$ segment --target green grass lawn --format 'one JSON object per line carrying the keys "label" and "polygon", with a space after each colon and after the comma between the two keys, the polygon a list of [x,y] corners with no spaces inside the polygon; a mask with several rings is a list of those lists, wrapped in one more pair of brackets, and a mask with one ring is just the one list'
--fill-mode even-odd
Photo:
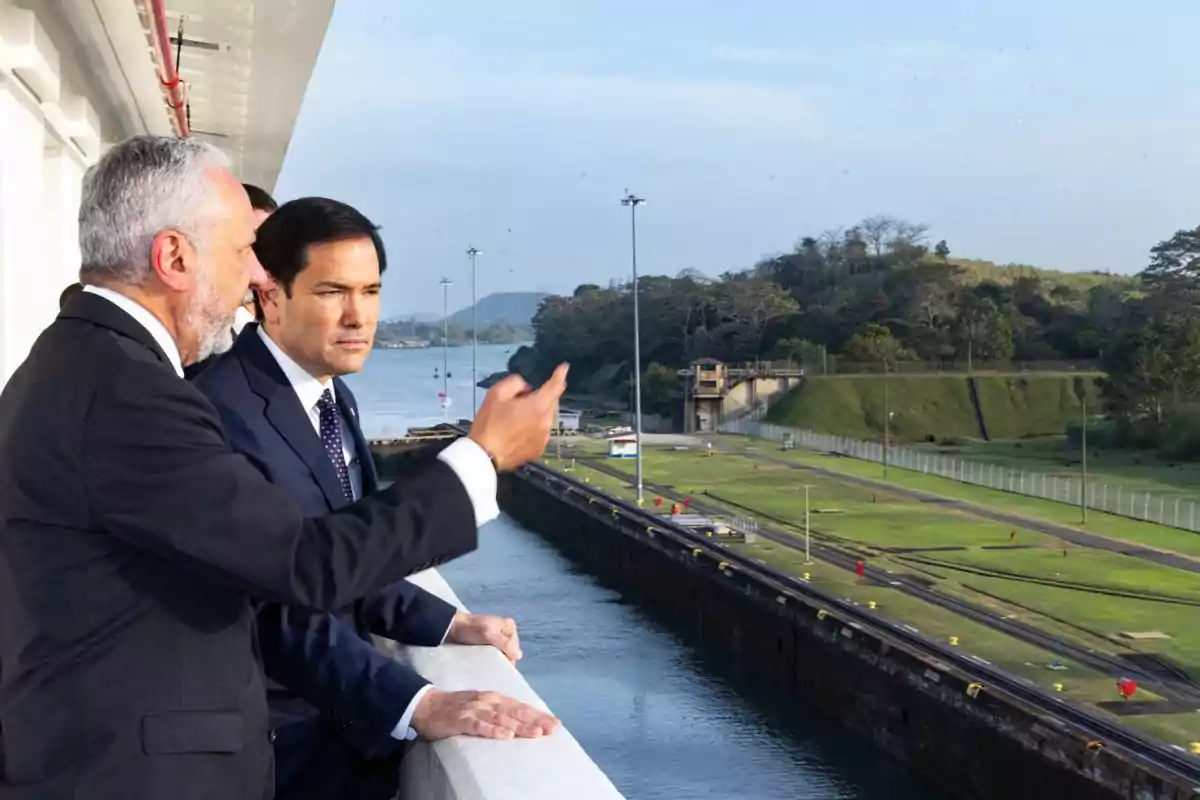
{"label": "green grass lawn", "polygon": [[[832,537],[835,545],[866,555],[874,566],[927,578],[939,590],[1004,612],[1086,646],[1110,652],[1158,652],[1200,675],[1200,609],[1107,595],[961,571],[966,567],[1129,591],[1150,591],[1200,600],[1200,584],[1195,575],[1128,557],[1071,546],[1065,559],[1057,539],[1030,530],[984,521],[936,504],[922,503],[831,479],[805,475],[787,467],[725,453],[709,457],[694,451],[647,450],[644,455],[644,481],[664,485],[740,514],[778,517],[776,526],[801,540],[804,511],[803,480],[810,485],[810,518],[814,535]],[[747,554],[798,576],[808,570],[818,586],[859,603],[877,602],[877,611],[940,639],[957,636],[963,648],[1046,687],[1062,681],[1067,695],[1085,702],[1117,699],[1112,679],[1069,663],[1066,673],[1046,669],[1053,656],[996,631],[889,588],[864,584],[854,575],[821,562],[805,568],[801,552],[762,539],[740,546]],[[1129,717],[1125,723],[1181,745],[1200,738],[1199,713]],[[574,476],[623,499],[634,499],[632,460],[604,460],[629,476],[625,481],[590,469],[587,458],[575,460]],[[1109,638],[1122,631],[1161,631],[1172,638],[1134,645]],[[884,551],[893,548],[961,547],[966,549],[909,554]],[[1022,550],[982,550],[982,545],[1029,545]],[[555,468],[569,467],[571,460],[549,457],[544,462]],[[576,448],[576,454],[599,452],[594,444]],[[655,492],[646,490],[647,507],[652,509]],[[925,559],[937,562],[932,566],[910,560]]]}
{"label": "green grass lawn", "polygon": [[[1110,502],[1115,502],[1116,486],[1122,486],[1126,492],[1149,492],[1169,498],[1200,501],[1200,464],[1170,462],[1150,453],[1113,450],[1099,450],[1091,448],[1088,455],[1088,478],[1100,485],[1109,484]],[[1065,436],[1049,436],[1031,439],[968,443],[961,446],[947,447],[920,445],[921,450],[1012,468],[1077,479],[1080,474],[1081,455],[1079,449],[1068,444]],[[1157,514],[1157,506],[1151,510]]]}
{"label": "green grass lawn", "polygon": [[[1092,532],[1117,540],[1129,542],[1200,558],[1200,534],[1091,510],[1086,524],[1080,523],[1080,510],[1074,506],[958,482],[931,474],[920,473],[893,467],[889,470],[888,481],[895,485],[974,503],[1029,518],[1061,524]],[[835,472],[879,481],[883,480],[883,467],[879,464],[845,457],[802,450],[782,451],[778,444],[764,440],[735,436],[723,436],[720,443],[725,448],[778,458]],[[804,473],[797,473],[797,484],[805,480]]]}
{"label": "green grass lawn", "polygon": [[[891,412],[890,431],[896,441],[924,441],[928,436],[960,438],[966,440],[982,438],[969,391],[968,376],[961,374],[884,375],[843,375],[811,377],[773,406],[767,416],[768,422],[863,439],[881,439],[884,427],[886,383],[886,409]],[[974,377],[981,410],[991,438],[1010,438],[1063,433],[1067,422],[1081,417],[1080,393],[1088,397],[1090,406],[1100,408],[1094,373],[1046,373],[1018,374],[979,374]]]}

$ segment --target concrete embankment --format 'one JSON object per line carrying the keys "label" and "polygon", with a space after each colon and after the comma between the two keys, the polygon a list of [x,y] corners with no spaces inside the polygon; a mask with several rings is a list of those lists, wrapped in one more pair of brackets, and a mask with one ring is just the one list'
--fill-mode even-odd
{"label": "concrete embankment", "polygon": [[593,570],[698,631],[703,638],[732,649],[748,665],[774,681],[782,691],[822,709],[964,798],[1136,798],[1140,800],[1196,800],[1200,795],[1195,778],[1162,751],[1140,747],[1120,729],[1081,716],[1081,712],[962,654],[940,652],[929,642],[796,581],[602,496],[547,470],[535,468],[502,478],[501,503],[510,515],[581,560]]}

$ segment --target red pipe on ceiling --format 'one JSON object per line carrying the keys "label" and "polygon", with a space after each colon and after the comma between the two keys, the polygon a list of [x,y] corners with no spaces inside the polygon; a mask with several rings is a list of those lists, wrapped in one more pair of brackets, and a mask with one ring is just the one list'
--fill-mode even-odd
{"label": "red pipe on ceiling", "polygon": [[191,136],[185,109],[186,98],[185,86],[176,69],[172,57],[165,5],[165,0],[149,0],[152,18],[151,33],[162,67],[160,82],[167,97],[167,104],[172,109],[178,133],[182,137]]}

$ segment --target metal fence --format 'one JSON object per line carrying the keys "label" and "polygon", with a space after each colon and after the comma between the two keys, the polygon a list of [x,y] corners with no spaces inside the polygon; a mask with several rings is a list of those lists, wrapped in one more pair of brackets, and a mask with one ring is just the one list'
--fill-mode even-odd
{"label": "metal fence", "polygon": [[[941,477],[964,483],[1065,504],[1148,522],[1200,533],[1200,523],[1195,500],[1164,496],[1089,479],[1085,485],[1082,477],[1054,475],[942,455],[906,447],[891,446],[887,452],[887,466]],[[789,433],[795,447],[836,454],[883,464],[885,452],[882,444],[770,424],[747,418],[721,424],[719,432],[747,435],[782,443]]]}

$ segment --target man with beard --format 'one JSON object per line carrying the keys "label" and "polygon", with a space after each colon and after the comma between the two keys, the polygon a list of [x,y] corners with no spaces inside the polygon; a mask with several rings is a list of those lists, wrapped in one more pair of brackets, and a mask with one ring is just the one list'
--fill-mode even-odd
{"label": "man with beard", "polygon": [[80,211],[81,291],[42,334],[0,394],[0,686],[0,795],[137,800],[271,797],[272,756],[265,693],[254,641],[252,597],[330,611],[475,547],[478,526],[496,516],[496,473],[540,456],[565,383],[565,366],[536,392],[514,376],[490,389],[467,437],[457,441],[406,479],[320,519],[309,518],[229,445],[216,412],[200,392],[182,379],[183,366],[209,354],[249,286],[269,285],[253,251],[255,225],[247,197],[219,150],[197,140],[141,136],[113,146],[85,176]]}
{"label": "man with beard", "polygon": [[[184,375],[188,380],[192,380],[207,368],[216,356],[229,350],[240,332],[248,324],[254,322],[256,309],[254,289],[248,288],[241,303],[235,310],[233,320],[227,335],[221,336],[213,352],[207,357],[184,367]],[[251,204],[256,228],[279,207],[273,197],[263,189],[253,184],[243,183],[242,187],[246,192]]]}

